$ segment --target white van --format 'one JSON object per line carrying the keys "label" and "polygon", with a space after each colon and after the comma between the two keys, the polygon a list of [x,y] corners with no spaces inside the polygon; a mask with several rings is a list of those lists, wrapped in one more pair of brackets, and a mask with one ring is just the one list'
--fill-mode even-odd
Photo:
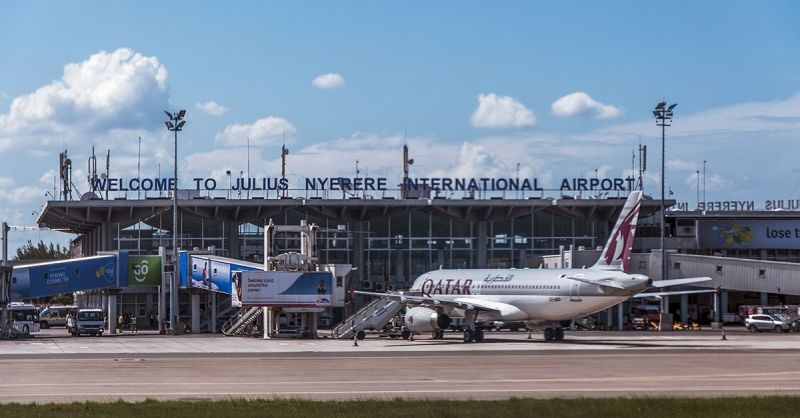
{"label": "white van", "polygon": [[73,336],[79,336],[85,334],[89,334],[95,336],[102,336],[104,328],[103,325],[103,313],[102,309],[79,309],[74,322],[74,327],[69,330]]}
{"label": "white van", "polygon": [[70,314],[74,317],[79,309],[75,306],[50,306],[40,311],[40,327],[43,329],[54,327],[66,327],[67,323],[67,315]]}

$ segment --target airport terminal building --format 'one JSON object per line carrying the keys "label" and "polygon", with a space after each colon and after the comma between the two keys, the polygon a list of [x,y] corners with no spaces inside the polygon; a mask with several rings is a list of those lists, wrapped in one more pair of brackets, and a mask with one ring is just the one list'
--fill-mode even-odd
{"label": "airport terminal building", "polygon": [[[632,179],[563,179],[560,188],[546,189],[539,187],[538,180],[477,179],[403,179],[399,182],[373,178],[369,189],[366,179],[306,180],[305,188],[292,188],[282,179],[237,179],[226,189],[207,188],[208,180],[196,181],[197,189],[177,191],[177,231],[173,231],[172,190],[131,190],[132,180],[119,179],[74,201],[64,192],[61,199],[46,202],[38,220],[40,226],[79,234],[72,244],[73,256],[90,256],[105,251],[124,250],[132,254],[157,254],[160,246],[171,254],[173,233],[177,234],[179,250],[210,251],[217,255],[250,262],[264,263],[264,225],[316,224],[319,228],[314,250],[321,264],[351,264],[355,269],[348,278],[349,289],[379,291],[408,288],[417,276],[434,269],[588,267],[594,263],[632,186]],[[714,280],[707,286],[721,289],[719,302],[709,294],[684,296],[665,301],[666,308],[684,318],[725,320],[742,304],[797,304],[800,296],[800,234],[790,241],[752,240],[757,229],[790,230],[793,224],[800,226],[800,211],[667,211],[666,236],[667,278],[709,276]],[[631,268],[654,278],[661,277],[660,224],[660,200],[644,198]],[[140,288],[122,291],[119,311],[131,311],[143,316],[156,308],[156,291]],[[273,241],[272,254],[298,252],[301,244],[296,236],[278,236]],[[599,319],[621,327],[627,314],[620,311]],[[333,314],[327,321],[336,322],[364,302],[357,300],[342,312]],[[399,184],[399,188],[391,189],[386,184]],[[664,202],[669,208],[675,201]]]}

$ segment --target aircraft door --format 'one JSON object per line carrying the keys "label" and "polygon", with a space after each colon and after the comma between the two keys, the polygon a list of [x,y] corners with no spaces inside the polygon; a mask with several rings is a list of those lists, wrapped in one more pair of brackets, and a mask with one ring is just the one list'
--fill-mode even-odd
{"label": "aircraft door", "polygon": [[582,300],[580,296],[580,287],[581,283],[577,281],[572,281],[572,282],[570,286],[570,301],[573,302],[579,302]]}

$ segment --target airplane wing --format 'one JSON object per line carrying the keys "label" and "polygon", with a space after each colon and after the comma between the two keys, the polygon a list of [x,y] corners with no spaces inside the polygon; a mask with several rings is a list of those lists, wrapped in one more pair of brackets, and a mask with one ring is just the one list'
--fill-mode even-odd
{"label": "airplane wing", "polygon": [[710,293],[715,292],[715,289],[704,289],[702,290],[691,290],[679,291],[657,292],[645,292],[637,294],[632,298],[652,298],[659,299],[664,296],[677,295],[687,294]]}
{"label": "airplane wing", "polygon": [[682,285],[703,282],[713,280],[709,277],[696,277],[692,278],[686,278],[666,280],[661,280],[653,281],[652,287],[666,287],[678,285]]}
{"label": "airplane wing", "polygon": [[523,320],[528,319],[528,314],[515,306],[510,304],[473,298],[457,298],[453,301],[465,304],[469,307],[481,310],[492,311],[500,314],[504,320]]}
{"label": "airplane wing", "polygon": [[406,295],[402,292],[382,293],[359,291],[353,293],[363,295],[379,297],[385,297],[399,301],[402,303],[415,303],[433,306],[449,306],[462,309],[474,309],[495,312],[510,320],[523,319],[527,318],[527,314],[515,306],[505,303],[489,301],[472,297],[460,297],[453,299],[441,299],[434,297],[426,296]]}
{"label": "airplane wing", "polygon": [[569,279],[589,284],[605,287],[610,287],[618,289],[625,290],[625,287],[617,281],[613,279],[609,278],[605,279],[590,279],[583,277],[567,277]]}

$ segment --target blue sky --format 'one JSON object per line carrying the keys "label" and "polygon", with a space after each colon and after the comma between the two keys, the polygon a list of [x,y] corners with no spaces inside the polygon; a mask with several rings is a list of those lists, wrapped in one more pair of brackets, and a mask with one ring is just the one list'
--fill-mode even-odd
{"label": "blue sky", "polygon": [[[631,166],[631,152],[640,141],[651,148],[646,190],[658,190],[659,132],[649,111],[661,99],[679,103],[668,137],[666,182],[678,200],[696,204],[694,172],[708,160],[707,200],[800,199],[797,158],[800,135],[800,31],[798,2],[505,2],[169,2],[82,2],[29,1],[0,3],[0,216],[15,225],[32,225],[49,189],[60,149],[68,146],[79,179],[85,177],[85,160],[94,144],[100,153],[112,148],[112,169],[119,177],[135,174],[135,138],[143,137],[143,175],[156,175],[158,165],[171,166],[170,142],[162,126],[162,108],[187,108],[189,122],[182,136],[180,176],[224,177],[224,171],[245,169],[241,156],[246,137],[251,135],[253,175],[275,176],[282,132],[288,132],[290,176],[343,175],[352,172],[356,159],[368,173],[400,178],[400,150],[404,128],[415,159],[415,176],[508,176],[520,163],[523,174],[552,182],[563,177],[592,176],[595,169],[610,177],[624,176]],[[339,81],[318,88],[311,81],[324,74],[336,74]],[[12,243],[43,237],[38,233],[19,233]]]}

